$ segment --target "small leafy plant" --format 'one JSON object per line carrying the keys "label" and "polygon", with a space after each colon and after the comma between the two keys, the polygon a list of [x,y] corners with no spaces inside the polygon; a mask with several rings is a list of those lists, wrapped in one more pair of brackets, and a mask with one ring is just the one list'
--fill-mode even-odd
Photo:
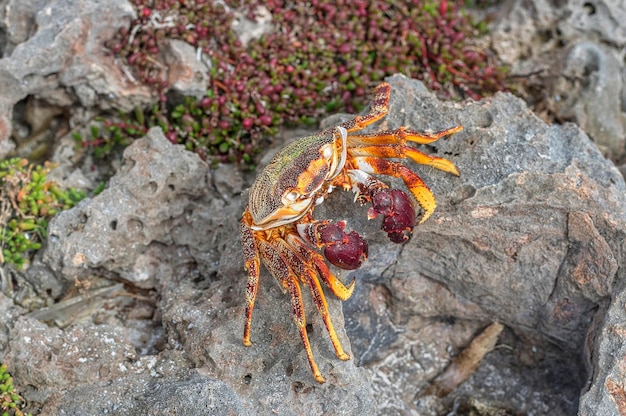
{"label": "small leafy plant", "polygon": [[53,181],[47,180],[47,175],[53,166],[47,162],[43,165],[31,165],[26,159],[12,158],[0,161],[0,264],[8,263],[20,268],[27,264],[33,252],[41,248],[41,243],[46,236],[48,221],[59,211],[69,209],[85,197],[85,192],[73,189],[63,190]]}
{"label": "small leafy plant", "polygon": [[[304,2],[241,0],[208,1],[148,0],[131,0],[137,9],[137,18],[105,44],[113,56],[126,64],[132,79],[152,88],[159,102],[145,115],[141,110],[109,119],[93,131],[90,139],[76,138],[82,146],[91,148],[97,156],[105,156],[117,145],[123,146],[144,134],[152,126],[160,126],[170,141],[183,144],[203,158],[223,162],[235,162],[253,168],[255,156],[268,138],[284,125],[312,124],[325,114],[343,111],[352,113],[360,111],[366,103],[369,89],[389,75],[400,73],[419,79],[443,98],[477,98],[506,88],[506,68],[495,59],[495,55],[474,40],[486,32],[484,22],[474,22],[467,12],[465,0],[373,0],[369,1],[319,0]],[[170,101],[168,67],[161,61],[163,46],[171,39],[183,40],[195,48],[199,59],[205,62],[210,79],[206,95],[200,99],[188,97],[176,102]],[[272,30],[244,44],[234,29],[244,20],[256,24],[270,16]]]}
{"label": "small leafy plant", "polygon": [[15,392],[11,375],[7,371],[7,365],[3,363],[0,367],[0,408],[1,416],[26,416],[26,414],[22,412],[21,408],[25,406],[24,399],[19,394]]}

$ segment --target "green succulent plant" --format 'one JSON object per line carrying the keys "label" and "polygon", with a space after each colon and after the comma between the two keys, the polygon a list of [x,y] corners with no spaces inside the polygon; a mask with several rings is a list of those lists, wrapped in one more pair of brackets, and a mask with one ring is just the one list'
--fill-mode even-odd
{"label": "green succulent plant", "polygon": [[27,416],[21,409],[25,406],[24,400],[15,390],[13,384],[13,379],[7,370],[8,368],[6,364],[0,364],[0,412],[0,416]]}
{"label": "green succulent plant", "polygon": [[[474,22],[467,13],[465,0],[389,0],[352,1],[319,0],[310,2],[268,1],[223,1],[133,0],[138,17],[106,44],[112,53],[127,62],[136,80],[152,87],[159,101],[147,114],[140,110],[110,119],[89,139],[78,141],[84,146],[92,147],[98,155],[107,155],[115,144],[123,145],[144,134],[151,127],[159,125],[171,142],[182,144],[202,157],[224,162],[236,162],[252,168],[263,143],[283,125],[313,124],[325,114],[343,111],[352,113],[360,111],[366,103],[369,89],[388,76],[399,72],[421,80],[444,98],[480,97],[506,88],[506,68],[497,62],[494,53],[479,47],[472,40],[485,32],[484,22]],[[167,65],[159,61],[161,48],[170,39],[179,39],[191,44],[208,64],[209,83],[205,97],[198,99],[187,97],[180,102],[170,102]],[[273,29],[243,45],[233,28],[234,19],[258,21],[271,14]]]}
{"label": "green succulent plant", "polygon": [[61,189],[55,182],[47,180],[47,175],[53,167],[49,162],[42,165],[32,165],[25,159],[15,158],[0,160],[0,264],[9,263],[21,268],[27,264],[34,251],[39,250],[47,232],[48,221],[59,211],[69,209],[85,197],[85,193],[72,188],[65,190]]}

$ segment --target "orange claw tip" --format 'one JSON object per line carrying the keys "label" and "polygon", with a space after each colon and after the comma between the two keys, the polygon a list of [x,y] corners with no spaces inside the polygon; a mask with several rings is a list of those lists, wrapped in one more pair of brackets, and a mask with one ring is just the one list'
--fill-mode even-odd
{"label": "orange claw tip", "polygon": [[248,347],[252,346],[252,342],[248,339],[244,338],[243,341],[243,345],[247,347]]}
{"label": "orange claw tip", "polygon": [[354,276],[351,282],[347,287],[348,293],[349,291],[349,297],[351,296],[354,290],[356,282],[356,278],[355,280]]}
{"label": "orange claw tip", "polygon": [[316,373],[318,374],[314,374],[314,377],[317,382],[321,384],[324,384],[326,382],[325,378],[320,374],[322,373]]}

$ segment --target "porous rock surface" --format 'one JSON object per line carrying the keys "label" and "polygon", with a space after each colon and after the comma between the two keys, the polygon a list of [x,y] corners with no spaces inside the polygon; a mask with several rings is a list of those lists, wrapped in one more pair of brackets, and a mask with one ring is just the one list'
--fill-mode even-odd
{"label": "porous rock surface", "polygon": [[622,164],[626,155],[626,70],[623,60],[623,50],[626,45],[626,9],[622,0],[575,0],[563,2],[550,2],[542,0],[510,0],[502,4],[494,17],[492,44],[499,57],[511,67],[511,74],[519,80],[528,100],[538,107],[537,111],[552,120],[575,122],[593,139],[605,156]]}
{"label": "porous rock surface", "polygon": [[[82,124],[92,117],[94,111],[113,110],[129,111],[155,103],[158,98],[149,87],[138,82],[123,65],[105,46],[105,41],[111,39],[122,28],[128,28],[129,23],[137,14],[130,2],[117,0],[94,1],[90,0],[0,0],[0,158],[14,149],[15,143],[10,138],[15,127],[13,122],[15,107],[20,103],[35,99],[39,105],[58,110],[76,106],[81,109],[73,111],[71,117],[76,124]],[[164,61],[168,63],[168,75],[172,81],[172,91],[187,95],[201,96],[205,93],[208,74],[206,64],[196,61],[194,47],[179,41],[172,41],[163,48]],[[39,133],[35,124],[28,126],[32,135]]]}
{"label": "porous rock surface", "polygon": [[[40,264],[50,269],[62,288],[82,287],[74,296],[89,298],[89,282],[101,284],[108,278],[125,284],[95,312],[62,329],[44,324],[0,296],[0,313],[7,318],[0,326],[0,361],[8,364],[32,408],[46,414],[78,414],[121,413],[134,415],[176,413],[221,414],[442,414],[461,403],[476,403],[516,413],[566,415],[575,413],[582,390],[581,415],[601,407],[613,415],[621,405],[619,352],[623,347],[623,253],[625,183],[615,167],[603,158],[593,143],[575,125],[546,125],[514,97],[506,93],[478,102],[458,104],[440,102],[417,81],[398,76],[389,79],[393,88],[389,115],[374,129],[406,126],[418,130],[440,130],[460,123],[465,130],[424,150],[455,161],[462,173],[460,178],[430,168],[414,167],[436,194],[439,206],[433,217],[415,230],[412,240],[402,246],[389,242],[376,221],[366,220],[366,208],[353,204],[351,192],[336,192],[315,211],[318,218],[345,219],[370,242],[370,257],[361,269],[341,276],[345,280],[357,278],[357,291],[344,305],[329,295],[329,305],[340,339],[354,359],[344,363],[335,357],[321,320],[304,289],[313,352],[327,383],[319,386],[312,377],[293,321],[288,298],[264,270],[252,325],[253,347],[241,345],[245,283],[237,225],[244,204],[240,197],[253,178],[238,176],[229,166],[211,170],[199,158],[168,142],[157,128],[125,150],[122,168],[102,193],[53,219]],[[420,392],[481,329],[495,320],[507,326],[498,345],[469,380],[447,398],[423,396]],[[402,188],[402,181],[392,180],[392,186]]]}

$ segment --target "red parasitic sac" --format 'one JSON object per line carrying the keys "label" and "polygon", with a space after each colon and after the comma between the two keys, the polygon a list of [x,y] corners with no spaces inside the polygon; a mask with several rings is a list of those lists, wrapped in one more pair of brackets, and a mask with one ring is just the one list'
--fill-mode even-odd
{"label": "red parasitic sac", "polygon": [[416,223],[415,209],[409,196],[401,190],[381,189],[370,198],[373,206],[368,209],[368,218],[374,218],[382,214],[384,217],[382,225],[382,229],[387,233],[390,240],[395,243],[402,243],[408,240]]}
{"label": "red parasitic sac", "polygon": [[368,243],[355,231],[348,233],[345,232],[346,221],[339,221],[336,223],[331,223],[327,221],[322,221],[309,226],[306,231],[299,233],[309,241],[319,246],[324,248],[323,252],[326,259],[332,264],[339,268],[346,270],[353,270],[358,269],[367,258],[368,252]]}

